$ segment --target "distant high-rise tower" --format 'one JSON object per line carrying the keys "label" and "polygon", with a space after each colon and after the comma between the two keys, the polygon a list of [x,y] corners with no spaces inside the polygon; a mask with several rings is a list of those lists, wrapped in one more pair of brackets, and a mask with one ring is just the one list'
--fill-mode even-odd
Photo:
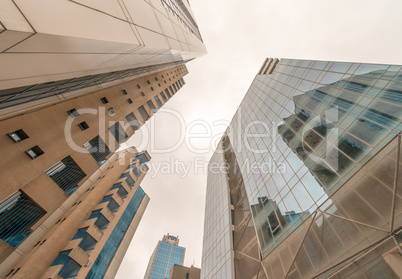
{"label": "distant high-rise tower", "polygon": [[184,260],[185,252],[185,248],[179,246],[179,241],[178,237],[172,236],[168,234],[163,236],[163,240],[159,241],[151,257],[145,274],[144,279],[168,279],[170,275],[170,271],[174,265],[182,265]]}
{"label": "distant high-rise tower", "polygon": [[208,172],[201,279],[334,278],[401,278],[402,189],[401,176],[402,86],[402,67],[397,65],[385,65],[285,59],[267,59],[259,71],[211,159],[211,168]]}

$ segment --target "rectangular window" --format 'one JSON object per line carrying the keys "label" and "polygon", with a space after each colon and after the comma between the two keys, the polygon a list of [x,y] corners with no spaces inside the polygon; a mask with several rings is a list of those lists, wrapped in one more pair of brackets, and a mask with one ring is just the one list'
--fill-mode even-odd
{"label": "rectangular window", "polygon": [[141,88],[139,84],[137,84],[137,88],[140,89]]}
{"label": "rectangular window", "polygon": [[147,83],[150,84],[150,82],[151,81],[147,80]]}
{"label": "rectangular window", "polygon": [[131,98],[128,98],[127,100],[129,104],[132,104],[133,102]]}
{"label": "rectangular window", "polygon": [[103,165],[106,161],[106,159],[107,155],[111,153],[110,149],[108,147],[105,143],[100,136],[96,136],[96,137],[92,139],[88,142],[84,144],[84,146],[88,151],[100,165]]}
{"label": "rectangular window", "polygon": [[72,250],[67,250],[59,253],[58,257],[55,260],[51,265],[51,266],[62,265],[64,265],[63,266],[58,274],[59,275],[63,278],[75,278],[78,273],[80,270],[81,266],[75,261],[71,258],[70,259],[69,255]]}
{"label": "rectangular window", "polygon": [[165,89],[165,94],[166,92],[167,98],[169,98],[170,100],[171,96],[171,95],[168,89]]}
{"label": "rectangular window", "polygon": [[149,88],[152,90],[150,91],[154,91],[154,88],[153,87]]}
{"label": "rectangular window", "polygon": [[124,89],[123,88],[122,93],[123,95],[127,95],[128,94],[126,90]]}
{"label": "rectangular window", "polygon": [[31,198],[21,191],[18,190],[6,199],[0,202],[0,238],[14,248],[18,246],[31,232],[30,228],[42,217],[46,214],[46,211],[37,205]]}
{"label": "rectangular window", "polygon": [[141,92],[141,96],[145,96],[144,92]]}
{"label": "rectangular window", "polygon": [[8,134],[9,137],[16,143],[17,143],[26,139],[30,137],[21,129],[19,130],[18,130]]}
{"label": "rectangular window", "polygon": [[45,153],[38,147],[40,146],[35,146],[25,151],[28,156],[32,159],[36,159],[35,158],[40,156]]}
{"label": "rectangular window", "polygon": [[46,173],[59,187],[69,195],[73,193],[78,187],[78,182],[82,180],[86,175],[70,156],[67,156],[59,162],[47,170]]}
{"label": "rectangular window", "polygon": [[101,100],[103,104],[105,104],[109,102],[106,97],[104,97],[99,100]]}
{"label": "rectangular window", "polygon": [[147,100],[147,105],[148,105],[151,111],[151,114],[153,114],[157,111],[152,101],[153,100],[149,100],[148,102]]}
{"label": "rectangular window", "polygon": [[161,108],[163,104],[162,103],[158,96],[155,96],[154,98],[160,109],[160,106]]}
{"label": "rectangular window", "polygon": [[144,121],[148,120],[149,116],[149,115],[144,106],[143,105],[139,107],[138,110],[140,113]]}
{"label": "rectangular window", "polygon": [[72,118],[74,118],[78,116],[79,116],[79,114],[75,108],[74,108],[70,110],[68,110],[68,112]]}
{"label": "rectangular window", "polygon": [[140,124],[133,113],[131,113],[129,114],[125,117],[127,121],[131,128],[135,131],[140,127]]}
{"label": "rectangular window", "polygon": [[78,126],[82,129],[80,130],[85,130],[89,128],[89,126],[85,121],[78,124]]}
{"label": "rectangular window", "polygon": [[110,116],[111,116],[115,115],[115,111],[113,107],[112,107],[108,109],[108,112]]}
{"label": "rectangular window", "polygon": [[117,193],[118,193],[121,198],[124,199],[127,197],[128,193],[125,189],[121,184],[122,183],[118,183],[114,184],[112,188],[111,189],[111,190],[116,189],[118,189]]}
{"label": "rectangular window", "polygon": [[164,102],[167,102],[167,99],[164,93],[162,92],[160,92],[160,94]]}
{"label": "rectangular window", "polygon": [[177,88],[175,84],[173,84],[174,92],[177,92]]}
{"label": "rectangular window", "polygon": [[118,143],[120,144],[124,142],[128,137],[128,136],[125,132],[123,128],[120,124],[121,123],[117,122],[115,124],[110,127],[109,128],[110,131],[115,138]]}
{"label": "rectangular window", "polygon": [[173,91],[172,86],[169,86],[170,91],[172,96],[173,96],[175,92]]}

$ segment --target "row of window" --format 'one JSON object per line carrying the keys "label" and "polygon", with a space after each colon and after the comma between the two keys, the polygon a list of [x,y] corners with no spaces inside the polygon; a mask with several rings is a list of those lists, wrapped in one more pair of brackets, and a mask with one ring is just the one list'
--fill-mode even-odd
{"label": "row of window", "polygon": [[[61,251],[57,257],[50,266],[63,265],[61,269],[58,274],[63,278],[75,278],[79,272],[82,267],[68,255],[72,252],[71,248],[70,250]],[[79,245],[84,251],[90,255],[96,246],[97,242],[91,235],[87,233],[89,227],[85,227],[79,229],[75,235],[73,236],[72,240],[82,239]],[[88,220],[96,218],[97,219],[94,224],[103,232],[108,226],[110,222],[106,218],[101,212],[103,209],[99,209],[91,212]],[[113,214],[117,212],[120,207],[117,202],[113,199],[112,194],[110,194],[103,197],[99,204],[108,203],[107,206]],[[121,183],[117,183],[112,186],[110,190],[118,189],[117,193],[123,200],[127,197],[128,193]],[[127,172],[126,174],[122,174],[121,178],[126,176],[126,181],[131,179],[129,184],[131,188],[134,184],[131,183],[133,180]]]}

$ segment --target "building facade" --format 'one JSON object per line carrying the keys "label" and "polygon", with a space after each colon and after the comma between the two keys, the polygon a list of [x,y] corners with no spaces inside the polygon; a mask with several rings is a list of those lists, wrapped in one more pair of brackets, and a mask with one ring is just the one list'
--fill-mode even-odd
{"label": "building facade", "polygon": [[185,248],[179,246],[179,241],[178,237],[170,236],[172,235],[166,234],[158,243],[151,257],[145,274],[144,279],[168,279],[170,275],[171,270],[174,265],[182,265],[184,260],[185,252]]}
{"label": "building facade", "polygon": [[402,123],[402,66],[284,59],[267,59],[257,75],[211,159],[207,186],[201,278],[344,278],[350,276],[354,278],[401,278],[402,251],[400,247],[400,234],[402,227],[400,152]]}
{"label": "building facade", "polygon": [[[42,223],[34,223],[41,217],[45,217],[47,213],[40,204],[36,203],[31,197],[20,190],[3,201],[1,215],[2,227],[2,245],[14,248],[1,264],[3,278],[114,278],[124,255],[137,228],[150,198],[141,189],[140,184],[146,173],[147,168],[145,163],[150,159],[146,152],[139,153],[133,148],[112,154],[104,164],[69,196],[56,211],[51,213]],[[62,173],[68,168],[68,164],[58,167]],[[35,220],[32,216],[39,216]]]}
{"label": "building facade", "polygon": [[[134,167],[138,179],[127,176],[130,185],[116,186],[116,175],[120,176],[124,170],[110,161],[117,156],[114,152],[184,85],[183,77],[187,74],[185,63],[206,53],[194,16],[187,1],[171,0],[98,1],[91,3],[87,1],[43,1],[34,5],[20,1],[5,0],[0,3],[0,73],[0,149],[2,156],[0,163],[1,181],[0,202],[0,277],[27,278],[68,278],[76,276],[80,278],[112,278],[117,270],[149,199],[139,187],[142,174]],[[99,232],[100,228],[88,223],[99,219],[109,225]],[[63,237],[57,237],[62,223],[69,224]],[[107,185],[97,181],[99,175],[111,176]],[[130,148],[132,154],[125,156],[135,158],[138,152]],[[143,155],[140,164],[149,160],[149,155]],[[80,202],[80,214],[73,213]],[[95,206],[99,207],[97,213],[91,212]],[[121,161],[126,168],[131,163]],[[93,250],[86,247],[89,241]],[[86,189],[95,189],[88,194]],[[119,194],[127,192],[124,198]]]}
{"label": "building facade", "polygon": [[201,270],[200,269],[195,267],[192,265],[191,267],[187,267],[175,264],[172,268],[170,272],[170,276],[169,279],[200,279]]}
{"label": "building facade", "polygon": [[91,92],[135,79],[145,75],[162,71],[185,63],[206,53],[205,47],[189,4],[187,0],[156,0],[110,1],[92,1],[44,0],[33,5],[22,1],[5,0],[0,2],[0,64],[8,66],[0,68],[0,118],[9,117],[24,111],[53,104]]}

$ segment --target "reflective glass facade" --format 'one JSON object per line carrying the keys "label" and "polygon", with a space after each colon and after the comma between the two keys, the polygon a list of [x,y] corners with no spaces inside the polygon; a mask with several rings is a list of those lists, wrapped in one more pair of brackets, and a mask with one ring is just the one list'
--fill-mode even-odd
{"label": "reflective glass facade", "polygon": [[180,266],[183,264],[185,252],[185,248],[179,246],[179,239],[176,237],[168,234],[164,236],[162,240],[158,242],[158,244],[155,249],[150,259],[144,279],[168,279],[170,275],[170,271],[175,264]]}
{"label": "reflective glass facade", "polygon": [[[219,166],[225,163],[223,155],[219,152],[217,152],[211,157],[207,183],[207,191],[205,215],[203,245],[203,251],[201,273],[201,278],[232,278],[232,267],[231,256],[232,244],[231,230],[229,193],[227,183],[227,175],[219,170],[211,167],[214,165]],[[221,144],[218,148],[221,149]]]}
{"label": "reflective glass facade", "polygon": [[[243,178],[262,257],[256,257],[263,263],[265,276],[272,278],[303,278],[337,276],[346,270],[351,274],[371,278],[380,278],[373,274],[386,274],[386,278],[398,278],[392,266],[382,253],[396,247],[393,239],[385,236],[398,233],[402,224],[401,215],[400,184],[398,168],[400,163],[398,138],[402,127],[402,74],[400,66],[281,59],[273,71],[257,75],[226,133]],[[353,268],[347,257],[365,246],[367,250],[351,258],[357,261],[363,259],[363,254],[370,255],[371,266],[365,266],[366,270]],[[372,251],[370,245],[382,240],[381,253]],[[217,248],[216,244],[204,243],[204,251]],[[208,177],[206,213],[211,209],[208,201],[210,182]],[[204,238],[208,227],[208,214],[206,214]],[[208,267],[208,257],[204,257],[203,264]],[[214,183],[216,187],[225,188],[224,184]],[[213,261],[213,267],[219,263]]]}

